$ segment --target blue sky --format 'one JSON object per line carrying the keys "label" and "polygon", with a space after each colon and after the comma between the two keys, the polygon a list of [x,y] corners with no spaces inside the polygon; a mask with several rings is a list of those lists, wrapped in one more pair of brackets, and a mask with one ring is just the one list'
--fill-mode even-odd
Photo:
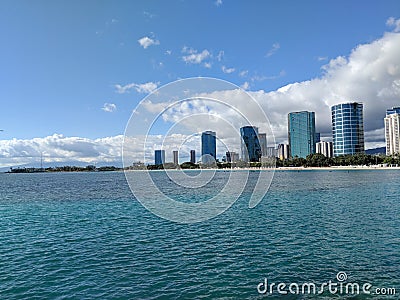
{"label": "blue sky", "polygon": [[151,83],[160,86],[181,78],[200,76],[221,78],[253,91],[271,92],[288,85],[323,77],[326,72],[321,68],[340,56],[348,57],[359,45],[370,44],[382,38],[386,32],[397,32],[400,5],[399,1],[175,1],[3,1],[0,5],[0,35],[2,39],[0,50],[0,99],[2,106],[0,117],[0,140],[22,139],[29,140],[58,134],[69,137],[96,139],[121,135],[133,109],[147,93]]}

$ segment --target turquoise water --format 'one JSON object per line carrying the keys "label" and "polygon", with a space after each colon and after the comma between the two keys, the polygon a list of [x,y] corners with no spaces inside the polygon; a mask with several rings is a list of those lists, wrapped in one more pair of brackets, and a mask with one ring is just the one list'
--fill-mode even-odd
{"label": "turquoise water", "polygon": [[[393,297],[360,295],[352,299],[398,299],[400,292],[400,171],[318,171],[290,172],[276,172],[269,193],[255,209],[248,209],[252,181],[258,172],[251,172],[251,180],[242,197],[222,215],[202,223],[182,225],[158,218],[149,212],[134,199],[128,187],[123,173],[106,173],[0,174],[0,299],[245,299],[280,298],[276,294],[267,296],[258,294],[257,285],[267,277],[269,282],[301,283],[309,281],[319,283],[335,280],[338,271],[347,272],[349,282],[369,282],[375,287],[396,288],[397,295]],[[285,299],[323,298],[320,296],[281,296]],[[194,190],[190,197],[203,199],[208,190],[203,190],[197,195]],[[217,179],[223,183],[228,173],[216,172]],[[163,178],[160,172],[151,176]],[[327,299],[334,296],[324,293]]]}

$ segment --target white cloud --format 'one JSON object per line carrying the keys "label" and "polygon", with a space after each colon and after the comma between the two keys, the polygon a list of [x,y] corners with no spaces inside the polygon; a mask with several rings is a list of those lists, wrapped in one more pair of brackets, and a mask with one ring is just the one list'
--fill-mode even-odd
{"label": "white cloud", "polygon": [[143,16],[148,19],[153,19],[156,15],[147,11],[143,11]]}
{"label": "white cloud", "polygon": [[280,48],[280,44],[279,43],[275,43],[271,46],[273,47],[267,52],[266,57],[269,57],[276,53]]}
{"label": "white cloud", "polygon": [[115,104],[111,103],[104,103],[103,107],[101,109],[106,112],[114,112],[117,108],[117,106]]}
{"label": "white cloud", "polygon": [[167,55],[171,55],[172,54],[172,50],[166,50],[165,53]]}
{"label": "white cloud", "polygon": [[144,49],[146,49],[150,46],[155,45],[159,45],[160,43],[159,41],[146,36],[139,39],[138,42]]}
{"label": "white cloud", "polygon": [[[373,143],[383,143],[384,137],[382,132],[384,115],[387,108],[400,105],[400,33],[386,33],[383,37],[373,42],[355,47],[348,56],[340,56],[331,60],[321,68],[322,71],[320,77],[300,82],[291,83],[274,91],[268,92],[262,90],[249,92],[260,104],[268,116],[278,142],[287,140],[287,114],[292,111],[308,110],[316,112],[317,130],[321,132],[323,138],[331,138],[331,119],[330,106],[339,103],[357,101],[364,103],[364,115],[367,147]],[[208,94],[210,98],[227,99],[242,111],[247,111],[246,115],[257,115],[256,111],[247,112],[248,108],[240,95],[233,91],[221,91]],[[209,105],[208,110],[226,120],[234,120],[234,116],[223,108]],[[181,113],[186,116],[193,111],[197,113],[203,103],[193,104]],[[252,76],[251,80],[263,80],[269,78],[264,76]],[[168,120],[173,121],[179,116],[175,110]],[[286,74],[282,70],[278,77]],[[197,128],[198,124],[192,124],[192,128]],[[223,128],[222,124],[215,128]],[[246,83],[243,87],[249,87]]]}
{"label": "white cloud", "polygon": [[219,52],[217,56],[217,60],[220,62],[223,60],[224,56],[224,51],[223,50],[219,51]]}
{"label": "white cloud", "polygon": [[123,85],[116,84],[115,87],[117,89],[117,93],[121,94],[128,93],[131,89],[135,89],[137,92],[142,93],[150,93],[157,89],[159,82],[148,82],[142,84],[132,83],[122,86]]}
{"label": "white cloud", "polygon": [[60,134],[53,134],[53,135],[41,138],[25,139],[0,140],[0,167],[4,167],[27,164],[38,164],[42,154],[44,163],[57,162],[63,162],[76,161],[88,163],[101,162],[121,162],[121,147],[123,139],[123,135],[95,139],[91,139],[79,137],[66,137]]}
{"label": "white cloud", "polygon": [[329,58],[325,56],[320,56],[316,58],[318,59],[316,60],[321,61],[325,61]]}
{"label": "white cloud", "polygon": [[182,57],[183,61],[187,63],[194,64],[199,64],[203,62],[205,60],[211,57],[211,53],[206,49],[205,48],[202,52],[198,53],[198,51],[192,48],[189,48],[185,46],[182,50],[183,53],[187,54]]}
{"label": "white cloud", "polygon": [[400,19],[395,19],[394,17],[390,17],[386,22],[386,25],[390,27],[393,27],[394,32],[400,32]]}
{"label": "white cloud", "polygon": [[223,4],[223,1],[221,0],[217,0],[213,3],[217,6],[219,6]]}
{"label": "white cloud", "polygon": [[243,90],[248,90],[250,86],[249,82],[245,81],[247,82],[244,82],[241,86],[241,88],[245,89]]}
{"label": "white cloud", "polygon": [[212,67],[212,63],[208,62],[205,62],[204,65],[204,67],[210,69]]}
{"label": "white cloud", "polygon": [[239,75],[241,77],[246,77],[248,74],[248,70],[244,70],[240,72]]}
{"label": "white cloud", "polygon": [[229,74],[235,72],[235,68],[227,68],[226,66],[222,66],[221,69],[224,73]]}

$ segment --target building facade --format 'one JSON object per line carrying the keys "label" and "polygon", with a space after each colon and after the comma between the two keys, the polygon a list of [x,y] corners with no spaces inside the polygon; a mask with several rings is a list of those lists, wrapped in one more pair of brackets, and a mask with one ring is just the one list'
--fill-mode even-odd
{"label": "building facade", "polygon": [[165,150],[155,150],[155,165],[161,165],[165,163]]}
{"label": "building facade", "polygon": [[195,150],[190,150],[190,162],[194,164],[195,162],[196,164],[196,157]]}
{"label": "building facade", "polygon": [[386,113],[386,117],[384,118],[385,128],[386,153],[388,155],[400,154],[400,107],[394,107],[393,109],[388,109]]}
{"label": "building facade", "polygon": [[288,114],[288,134],[290,153],[290,157],[299,157],[306,158],[310,154],[315,153],[315,141],[316,137],[315,126],[315,112],[301,111],[299,112],[292,112]]}
{"label": "building facade", "polygon": [[216,132],[212,131],[206,131],[204,132],[203,132],[201,137],[202,157],[202,163],[205,164],[211,164],[215,162],[216,160]]}
{"label": "building facade", "polygon": [[241,157],[243,161],[248,162],[258,162],[260,161],[261,153],[261,148],[259,139],[258,134],[258,128],[254,126],[245,126],[241,128],[240,127],[241,141]]}
{"label": "building facade", "polygon": [[322,154],[326,157],[330,158],[333,157],[333,143],[331,142],[327,142],[323,141],[321,142],[317,142],[316,145],[316,153],[318,153]]}
{"label": "building facade", "polygon": [[178,165],[179,164],[178,157],[178,152],[179,151],[175,150],[173,152],[173,163],[174,165]]}
{"label": "building facade", "polygon": [[289,158],[290,156],[289,145],[287,144],[278,144],[277,155],[277,156],[280,160],[284,160]]}
{"label": "building facade", "polygon": [[237,162],[239,159],[239,154],[235,152],[228,151],[227,153],[226,151],[226,162],[233,163]]}
{"label": "building facade", "polygon": [[266,133],[259,133],[258,135],[261,151],[261,156],[267,156],[267,140]]}
{"label": "building facade", "polygon": [[354,103],[344,103],[335,105],[331,107],[332,119],[333,143],[333,148],[334,156],[346,155],[350,154],[352,155],[357,153],[364,152],[364,135],[363,112],[363,103],[352,102]]}

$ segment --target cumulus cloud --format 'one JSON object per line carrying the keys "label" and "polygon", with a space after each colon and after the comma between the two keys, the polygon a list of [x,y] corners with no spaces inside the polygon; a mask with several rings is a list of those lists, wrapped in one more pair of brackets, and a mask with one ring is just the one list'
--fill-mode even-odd
{"label": "cumulus cloud", "polygon": [[205,60],[211,57],[211,53],[206,49],[205,49],[201,52],[199,52],[196,50],[192,48],[189,48],[185,46],[182,50],[182,54],[183,53],[187,55],[182,56],[183,61],[190,64],[199,64],[203,62]]}
{"label": "cumulus cloud", "polygon": [[235,68],[227,68],[226,66],[222,66],[221,69],[224,73],[229,74],[235,72]]}
{"label": "cumulus cloud", "polygon": [[110,112],[110,113],[115,111],[117,108],[117,106],[115,104],[111,103],[104,103],[103,107],[101,109],[106,112]]}
{"label": "cumulus cloud", "polygon": [[390,19],[389,17],[386,23],[386,25],[393,28],[394,32],[400,32],[400,19],[395,19],[394,17],[390,17]]}
{"label": "cumulus cloud", "polygon": [[138,42],[144,49],[146,49],[150,46],[155,45],[159,45],[160,43],[159,41],[146,36],[139,39]]}
{"label": "cumulus cloud", "polygon": [[133,89],[137,91],[139,93],[149,93],[153,92],[157,88],[160,83],[158,82],[148,82],[143,84],[131,83],[123,86],[119,84],[115,84],[116,92],[120,94],[129,93],[130,90]]}
{"label": "cumulus cloud", "polygon": [[[379,39],[367,44],[359,45],[353,49],[349,55],[332,59],[322,67],[320,76],[306,81],[292,83],[273,91],[267,92],[262,90],[249,92],[250,95],[256,99],[268,116],[277,142],[287,141],[287,113],[294,111],[308,110],[316,112],[316,119],[317,131],[321,132],[323,139],[331,139],[331,118],[330,107],[335,104],[356,101],[364,103],[364,120],[367,149],[370,145],[384,145],[383,120],[387,108],[400,105],[400,54],[400,34],[389,32]],[[248,112],[248,108],[241,95],[235,91],[215,91],[207,96],[218,99],[227,99],[242,111],[246,111],[247,115],[256,115],[257,111]],[[233,116],[225,109],[209,105],[207,110],[212,111],[222,119],[232,120]],[[185,114],[199,111],[194,102],[187,110]],[[222,128],[223,125],[219,125],[215,128]],[[192,124],[194,129],[196,124]],[[202,105],[199,101],[198,105]],[[173,117],[170,121],[174,121]]]}
{"label": "cumulus cloud", "polygon": [[276,53],[280,48],[280,44],[279,43],[275,43],[271,46],[273,47],[267,52],[266,57],[269,57]]}
{"label": "cumulus cloud", "polygon": [[217,7],[222,5],[223,3],[223,1],[221,0],[216,0],[214,3]]}

